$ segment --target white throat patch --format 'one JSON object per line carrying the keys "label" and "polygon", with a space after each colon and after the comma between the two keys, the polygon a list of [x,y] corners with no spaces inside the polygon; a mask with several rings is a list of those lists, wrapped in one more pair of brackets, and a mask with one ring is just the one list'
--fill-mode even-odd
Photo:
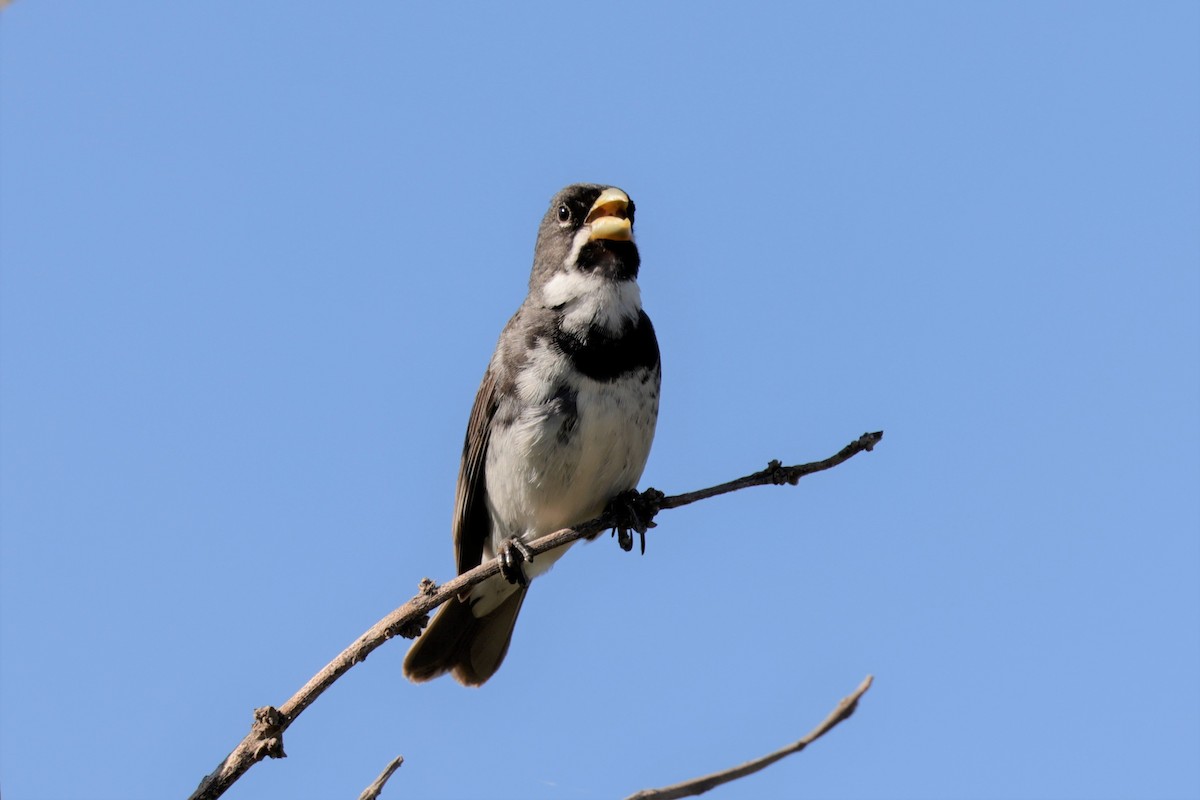
{"label": "white throat patch", "polygon": [[581,249],[588,241],[589,233],[586,226],[576,234],[569,252],[559,270],[542,288],[542,300],[547,307],[562,308],[564,313],[562,326],[566,331],[581,333],[592,327],[599,327],[611,334],[617,334],[628,323],[637,319],[641,308],[640,289],[634,280],[612,281],[598,275],[580,272],[574,265]]}
{"label": "white throat patch", "polygon": [[542,298],[545,306],[563,309],[563,330],[580,333],[597,326],[614,335],[618,333],[630,322],[637,320],[641,307],[640,290],[636,282],[631,280],[613,281],[601,276],[564,268],[550,279],[542,289]]}

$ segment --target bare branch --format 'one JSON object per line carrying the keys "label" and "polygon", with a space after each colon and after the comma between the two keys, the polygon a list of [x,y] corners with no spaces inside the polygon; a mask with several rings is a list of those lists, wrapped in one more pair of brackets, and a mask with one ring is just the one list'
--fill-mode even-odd
{"label": "bare branch", "polygon": [[[345,672],[368,657],[376,648],[397,635],[414,638],[428,621],[428,614],[446,601],[499,572],[499,559],[492,559],[440,586],[427,579],[423,580],[418,594],[375,624],[329,663],[278,709],[267,707],[255,710],[256,722],[250,733],[200,784],[188,800],[213,800],[221,795],[251,766],[266,757],[284,757],[282,735],[292,722]],[[865,433],[834,455],[821,461],[787,467],[773,460],[765,470],[713,487],[679,495],[667,496],[655,489],[647,489],[637,497],[645,526],[651,526],[654,514],[661,509],[677,508],[707,498],[752,486],[795,484],[804,476],[837,466],[860,452],[869,451],[881,440],[883,432]],[[534,556],[614,527],[620,522],[620,516],[611,510],[578,527],[559,530],[528,543],[528,549]]]}
{"label": "bare branch", "polygon": [[883,431],[864,434],[832,456],[823,460],[795,466],[785,467],[778,460],[773,460],[765,470],[716,486],[666,498],[660,506],[665,509],[681,507],[707,498],[754,486],[765,485],[796,485],[802,477],[837,466],[861,452],[870,451],[882,440]]}
{"label": "bare branch", "polygon": [[801,739],[769,754],[741,765],[662,788],[642,790],[626,798],[626,800],[676,800],[699,795],[716,787],[759,771],[791,754],[799,752],[853,714],[861,697],[871,686],[874,677],[868,675],[854,692],[842,700],[830,715],[807,735]]}
{"label": "bare branch", "polygon": [[365,789],[357,800],[377,800],[384,787],[387,782],[404,761],[403,756],[398,756],[392,760],[380,775],[376,778],[374,782]]}

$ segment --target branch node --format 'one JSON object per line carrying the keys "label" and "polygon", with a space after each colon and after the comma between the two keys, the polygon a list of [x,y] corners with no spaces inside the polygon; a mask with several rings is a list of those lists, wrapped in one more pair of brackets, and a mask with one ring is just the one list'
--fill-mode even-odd
{"label": "branch node", "polygon": [[255,708],[251,732],[253,737],[257,740],[253,753],[255,761],[268,757],[273,758],[285,758],[282,735],[286,720],[279,710],[271,706]]}
{"label": "branch node", "polygon": [[[395,627],[390,627],[385,633],[385,637],[389,639],[397,635],[406,639],[414,639],[420,636],[429,623],[430,619],[429,613],[425,613],[417,616]],[[438,587],[437,583],[425,576],[418,584],[418,597],[432,597],[437,594]]]}
{"label": "branch node", "polygon": [[768,464],[766,471],[769,477],[770,481],[773,485],[783,485],[790,482],[794,484],[789,470],[785,468],[780,460],[776,459],[772,459]]}
{"label": "branch node", "polygon": [[394,634],[406,639],[414,639],[420,636],[429,623],[430,617],[428,613],[415,617],[396,628]]}

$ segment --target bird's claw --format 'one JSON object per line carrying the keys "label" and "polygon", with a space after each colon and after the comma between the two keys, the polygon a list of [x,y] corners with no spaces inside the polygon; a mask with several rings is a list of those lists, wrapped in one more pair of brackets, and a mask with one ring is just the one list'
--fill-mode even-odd
{"label": "bird's claw", "polygon": [[607,511],[614,518],[614,526],[612,532],[617,538],[619,546],[626,552],[631,551],[633,546],[633,532],[638,533],[640,538],[640,552],[645,555],[645,534],[647,530],[657,526],[653,519],[660,509],[660,504],[664,497],[664,493],[652,488],[642,493],[632,489],[618,495],[610,501]]}
{"label": "bird's claw", "polygon": [[532,551],[521,539],[513,537],[505,540],[501,543],[498,554],[500,574],[507,582],[523,587],[527,587],[529,582],[521,565],[525,562],[532,562],[534,558]]}

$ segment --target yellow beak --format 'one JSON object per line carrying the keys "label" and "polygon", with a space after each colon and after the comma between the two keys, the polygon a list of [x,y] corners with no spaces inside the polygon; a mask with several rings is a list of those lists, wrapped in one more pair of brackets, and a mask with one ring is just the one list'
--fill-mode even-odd
{"label": "yellow beak", "polygon": [[619,189],[609,188],[604,190],[594,203],[585,220],[590,228],[589,240],[604,240],[629,241],[632,237],[632,227],[627,215],[629,197]]}

